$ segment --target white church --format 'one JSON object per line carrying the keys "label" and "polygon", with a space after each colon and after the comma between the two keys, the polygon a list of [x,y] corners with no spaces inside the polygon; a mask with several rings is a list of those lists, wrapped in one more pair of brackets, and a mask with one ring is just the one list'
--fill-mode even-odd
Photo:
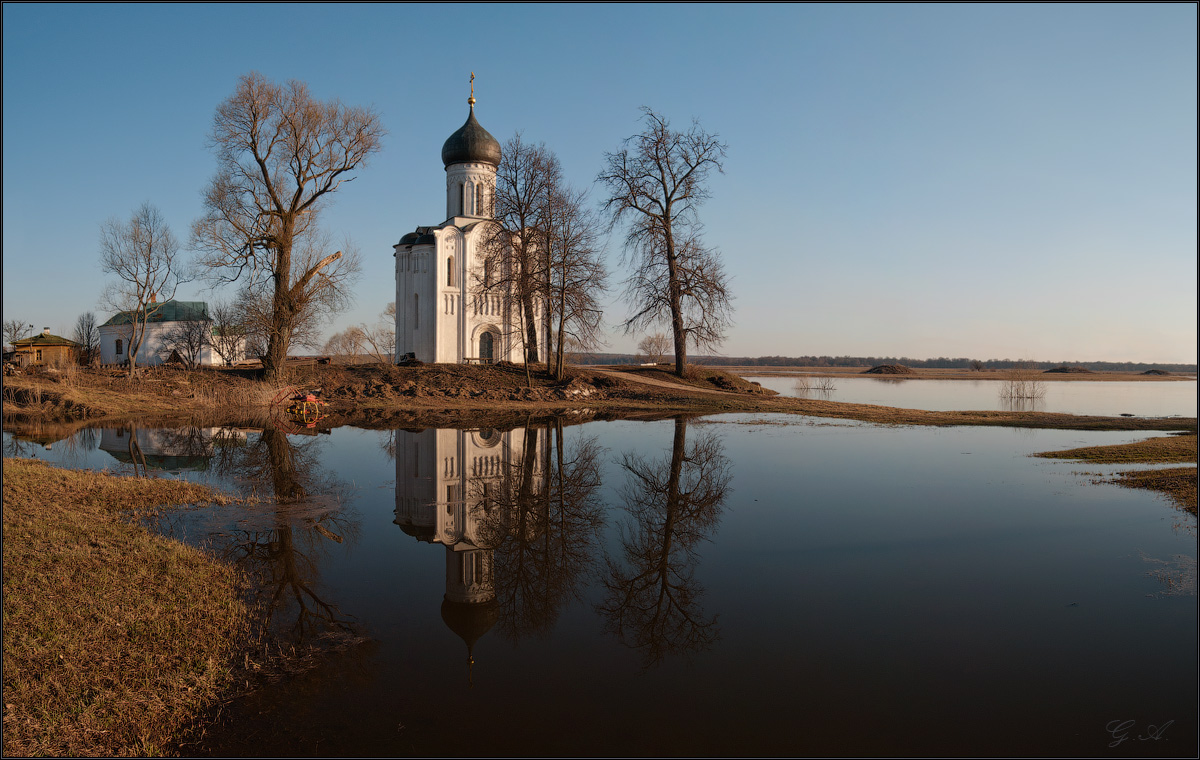
{"label": "white church", "polygon": [[501,145],[475,118],[473,84],[468,119],[444,143],[441,154],[446,174],[446,220],[436,226],[422,226],[402,237],[394,247],[397,308],[395,322],[397,362],[408,354],[425,363],[487,363],[523,360],[515,302],[502,285],[492,285],[493,273],[485,270],[483,246],[495,223],[491,220],[496,187],[496,173],[501,160]]}

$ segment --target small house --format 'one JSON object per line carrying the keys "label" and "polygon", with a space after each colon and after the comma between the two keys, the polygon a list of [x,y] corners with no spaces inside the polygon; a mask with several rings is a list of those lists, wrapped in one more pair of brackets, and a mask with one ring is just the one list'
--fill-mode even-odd
{"label": "small house", "polygon": [[75,362],[81,345],[76,342],[50,333],[47,326],[40,335],[13,341],[11,345],[14,351],[13,361],[20,366],[45,365],[59,365]]}

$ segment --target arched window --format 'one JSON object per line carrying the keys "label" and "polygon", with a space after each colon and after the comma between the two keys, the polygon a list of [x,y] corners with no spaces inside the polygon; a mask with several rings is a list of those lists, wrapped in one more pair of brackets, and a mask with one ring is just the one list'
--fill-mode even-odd
{"label": "arched window", "polygon": [[483,190],[482,185],[477,185],[475,193],[476,206],[474,215],[481,216],[485,215],[484,209]]}
{"label": "arched window", "polygon": [[115,344],[115,354],[118,356],[122,355],[123,351],[123,343],[122,339],[116,339]]}
{"label": "arched window", "polygon": [[494,339],[492,333],[486,331],[480,335],[479,348],[479,358],[486,361],[491,362],[494,357]]}
{"label": "arched window", "polygon": [[413,298],[414,306],[414,330],[419,328],[419,294],[414,293],[414,300]]}
{"label": "arched window", "polygon": [[485,259],[483,266],[484,271],[483,276],[483,283],[485,288],[490,288],[492,283],[492,263],[490,259]]}
{"label": "arched window", "polygon": [[452,255],[447,258],[447,270],[446,283],[448,287],[453,287],[455,284],[455,278],[454,257]]}
{"label": "arched window", "polygon": [[464,184],[459,182],[457,187],[458,195],[458,215],[462,215],[465,214],[465,203]]}

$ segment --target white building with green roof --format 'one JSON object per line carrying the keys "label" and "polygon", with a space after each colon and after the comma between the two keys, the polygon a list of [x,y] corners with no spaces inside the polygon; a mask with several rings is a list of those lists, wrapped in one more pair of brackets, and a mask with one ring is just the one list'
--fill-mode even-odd
{"label": "white building with green roof", "polygon": [[[179,335],[185,330],[193,329],[211,337],[213,327],[206,302],[170,300],[153,306],[154,311],[146,321],[145,336],[137,354],[136,365],[141,366],[152,366],[167,362],[180,347]],[[126,311],[116,314],[99,327],[101,364],[121,364],[128,361],[133,329],[134,312]],[[199,348],[196,363],[200,365],[222,365],[224,361],[207,340]],[[244,339],[234,361],[245,359]]]}

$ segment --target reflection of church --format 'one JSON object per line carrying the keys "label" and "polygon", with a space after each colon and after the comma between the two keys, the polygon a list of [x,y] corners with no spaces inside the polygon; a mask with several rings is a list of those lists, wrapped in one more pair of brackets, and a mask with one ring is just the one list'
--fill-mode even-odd
{"label": "reflection of church", "polygon": [[[446,625],[466,642],[470,654],[477,640],[495,624],[499,616],[493,574],[494,526],[502,521],[501,512],[512,503],[514,472],[526,457],[527,430],[519,428],[505,431],[486,428],[469,430],[429,429],[418,432],[396,431],[396,499],[395,522],[404,532],[422,542],[445,546],[446,568],[446,590],[440,613]],[[534,447],[544,451],[546,429],[537,430]],[[543,477],[540,459],[534,456],[534,479]]]}

